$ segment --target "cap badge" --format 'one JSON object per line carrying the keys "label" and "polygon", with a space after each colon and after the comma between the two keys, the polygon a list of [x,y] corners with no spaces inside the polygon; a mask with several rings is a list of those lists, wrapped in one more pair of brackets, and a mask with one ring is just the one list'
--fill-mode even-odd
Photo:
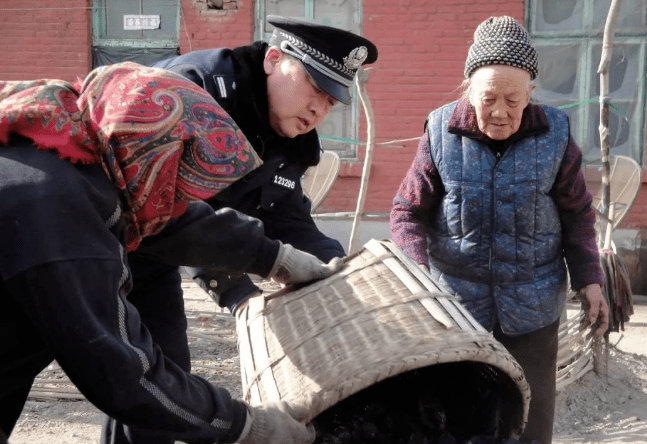
{"label": "cap badge", "polygon": [[351,69],[355,69],[359,68],[368,57],[368,51],[365,46],[361,46],[355,48],[350,52],[348,56],[343,59],[346,67]]}

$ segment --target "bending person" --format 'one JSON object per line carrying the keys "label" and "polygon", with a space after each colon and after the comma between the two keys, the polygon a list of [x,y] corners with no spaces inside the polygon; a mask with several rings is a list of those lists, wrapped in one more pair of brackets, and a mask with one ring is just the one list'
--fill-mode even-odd
{"label": "bending person", "polygon": [[[311,216],[311,203],[301,189],[301,178],[308,167],[318,164],[322,150],[316,128],[338,102],[350,105],[352,84],[357,71],[362,64],[375,62],[378,50],[369,40],[347,31],[294,18],[268,16],[267,21],[275,27],[269,43],[261,41],[234,48],[219,48],[196,51],[158,62],[154,65],[180,74],[206,90],[231,116],[263,162],[261,166],[225,190],[207,201],[219,217],[225,217],[234,209],[261,221],[263,233],[268,237],[307,252],[325,262],[346,255],[340,243],[321,232]],[[128,257],[134,277],[129,301],[137,307],[147,327],[166,355],[188,372],[191,368],[180,274],[176,263],[171,261],[174,254],[184,249],[181,236],[172,236],[175,241],[161,244],[152,238]],[[216,264],[208,267],[192,266],[189,272],[218,305],[234,311],[248,298],[262,293],[242,267],[229,272]],[[207,240],[218,234],[232,261],[246,260],[249,241],[257,237],[254,224],[242,224],[235,227],[225,221],[202,230],[205,241],[202,248],[208,248]],[[103,430],[104,442],[110,444],[147,442],[147,438],[108,417]],[[225,225],[231,228],[225,232],[220,228]],[[169,234],[175,227],[168,227],[165,234]]]}
{"label": "bending person", "polygon": [[[250,241],[247,260],[227,265],[227,251],[218,250],[218,235],[197,241],[195,227],[212,223],[213,211],[204,212],[201,199],[211,198],[262,163],[233,121],[207,93],[179,75],[126,62],[93,71],[77,86],[62,81],[0,82],[0,224],[3,228],[0,244],[0,335],[4,338],[0,347],[0,430],[9,437],[22,409],[35,377],[54,358],[87,399],[104,412],[154,437],[194,443],[221,442],[310,442],[315,438],[311,427],[299,422],[280,404],[252,408],[199,377],[186,372],[161,352],[128,297],[133,279],[125,256],[171,225],[187,237],[184,249],[172,260],[191,262],[198,266],[217,264],[228,270],[240,269],[287,282],[317,279],[333,273],[340,266],[339,261],[327,265],[311,255],[262,236],[259,222],[230,213],[231,223],[252,224],[260,233]],[[214,248],[196,248],[212,241]]]}

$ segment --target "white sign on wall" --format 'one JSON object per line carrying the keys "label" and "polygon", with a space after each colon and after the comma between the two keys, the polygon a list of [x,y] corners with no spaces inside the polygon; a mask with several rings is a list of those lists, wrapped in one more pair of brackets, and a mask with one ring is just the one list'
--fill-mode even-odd
{"label": "white sign on wall", "polygon": [[160,15],[124,15],[124,30],[143,30],[158,29],[160,26]]}

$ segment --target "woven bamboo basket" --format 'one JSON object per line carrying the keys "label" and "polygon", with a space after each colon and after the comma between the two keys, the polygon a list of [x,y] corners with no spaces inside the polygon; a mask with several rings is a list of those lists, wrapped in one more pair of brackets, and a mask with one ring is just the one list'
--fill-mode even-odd
{"label": "woven bamboo basket", "polygon": [[594,369],[594,341],[591,335],[591,327],[585,322],[586,312],[582,307],[581,303],[575,300],[575,294],[570,294],[568,298],[565,311],[562,316],[558,334],[558,351],[557,360],[556,391],[561,392],[570,384],[578,380],[589,371]]}
{"label": "woven bamboo basket", "polygon": [[310,421],[340,401],[378,382],[414,370],[447,363],[473,363],[480,376],[507,388],[506,411],[511,412],[505,420],[504,436],[519,438],[527,419],[530,391],[520,366],[503,346],[484,330],[455,298],[443,296],[428,276],[390,240],[380,241],[372,239],[359,252],[346,258],[344,268],[330,277],[301,288],[286,288],[264,297],[253,298],[237,315],[237,328],[241,366],[243,398],[252,405],[283,399],[302,420]]}

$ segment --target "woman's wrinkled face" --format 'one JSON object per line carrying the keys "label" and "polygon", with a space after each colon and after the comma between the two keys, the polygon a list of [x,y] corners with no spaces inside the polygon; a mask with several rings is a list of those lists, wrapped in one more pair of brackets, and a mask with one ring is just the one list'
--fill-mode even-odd
{"label": "woman's wrinkled face", "polygon": [[472,75],[469,80],[469,90],[468,97],[476,112],[478,127],[488,137],[495,140],[505,140],[517,132],[520,126],[523,111],[530,101],[530,93],[534,87],[531,83],[529,74],[526,70],[506,65],[492,65],[479,68]]}
{"label": "woman's wrinkled face", "polygon": [[306,71],[300,62],[284,54],[277,48],[269,48],[264,61],[264,68],[267,75],[267,81],[269,116],[270,126],[279,136],[292,138],[310,131],[316,127],[328,114],[338,101],[320,89]]}

